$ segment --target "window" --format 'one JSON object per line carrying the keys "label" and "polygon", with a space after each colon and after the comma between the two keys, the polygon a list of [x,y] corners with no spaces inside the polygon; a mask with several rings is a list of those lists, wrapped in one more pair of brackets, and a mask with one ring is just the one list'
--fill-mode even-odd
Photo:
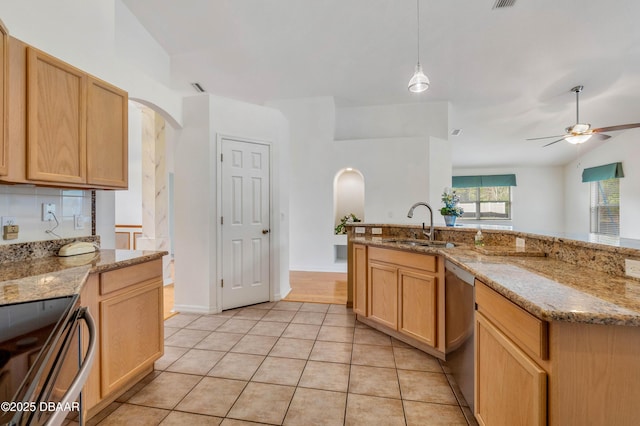
{"label": "window", "polygon": [[592,233],[615,236],[619,236],[619,226],[620,202],[619,179],[615,178],[606,180],[594,181],[590,183],[591,200],[590,205],[590,230]]}
{"label": "window", "polygon": [[464,213],[461,218],[464,219],[476,219],[511,220],[511,186],[486,186],[479,187],[455,188],[456,194],[460,197],[460,201],[459,205],[464,209]]}

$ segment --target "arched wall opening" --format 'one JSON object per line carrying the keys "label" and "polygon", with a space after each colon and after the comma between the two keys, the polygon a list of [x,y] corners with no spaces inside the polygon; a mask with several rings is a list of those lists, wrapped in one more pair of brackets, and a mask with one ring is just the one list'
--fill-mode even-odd
{"label": "arched wall opening", "polygon": [[365,183],[363,174],[358,170],[351,168],[346,168],[339,171],[334,178],[334,191],[333,195],[334,207],[333,211],[334,217],[334,231],[335,235],[334,248],[334,263],[346,263],[348,254],[347,249],[346,232],[343,226],[345,219],[352,221],[354,216],[360,221],[364,221],[365,217],[364,206],[365,208]]}

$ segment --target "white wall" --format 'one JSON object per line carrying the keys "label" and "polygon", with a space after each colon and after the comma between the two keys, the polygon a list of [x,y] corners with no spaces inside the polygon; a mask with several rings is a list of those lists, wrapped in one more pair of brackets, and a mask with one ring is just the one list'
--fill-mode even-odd
{"label": "white wall", "polygon": [[430,158],[431,149],[437,156],[448,149],[448,144],[435,148],[442,140],[431,140],[430,135],[446,135],[448,103],[379,106],[336,109],[332,97],[320,97],[307,99],[273,101],[268,104],[277,108],[289,119],[291,132],[292,180],[289,185],[291,193],[290,264],[291,270],[330,271],[346,271],[345,262],[336,259],[334,245],[347,243],[334,235],[333,185],[336,173],[349,166],[363,173],[365,184],[365,221],[369,223],[416,223],[416,219],[407,219],[406,214],[411,205],[417,201],[430,201],[430,170],[434,167],[445,173],[444,179],[450,182],[450,155],[439,158]]}
{"label": "white wall", "polygon": [[138,104],[129,101],[128,120],[128,190],[115,191],[115,223],[121,225],[142,225],[142,114]]}
{"label": "white wall", "polygon": [[[563,186],[564,178],[564,171],[562,167],[507,167],[503,168],[453,168],[453,176],[507,174],[516,173],[517,186],[512,188],[512,221],[500,220],[466,221],[462,223],[479,223],[487,225],[510,225],[515,230],[543,234],[556,234],[564,231],[564,208],[565,194]],[[441,201],[438,206],[442,206]]]}
{"label": "white wall", "polygon": [[271,260],[272,300],[278,300],[289,292],[288,267],[288,237],[289,219],[288,192],[289,170],[288,161],[289,139],[287,122],[277,110],[219,97],[204,94],[185,98],[184,105],[184,126],[179,135],[179,140],[175,147],[175,272],[176,276],[175,303],[176,309],[182,312],[212,313],[221,311],[219,284],[221,273],[217,268],[217,227],[219,215],[217,208],[217,136],[222,135],[268,142],[272,143],[272,195],[271,218],[272,222],[271,245]]}
{"label": "white wall", "polygon": [[639,218],[640,202],[640,130],[635,129],[617,133],[611,133],[612,138],[565,166],[564,194],[566,194],[564,202],[564,219],[566,232],[583,236],[589,233],[590,227],[590,221],[589,211],[590,205],[589,196],[590,192],[589,183],[582,183],[581,177],[583,169],[618,162],[622,162],[625,177],[620,180],[620,238],[640,239],[640,222]]}

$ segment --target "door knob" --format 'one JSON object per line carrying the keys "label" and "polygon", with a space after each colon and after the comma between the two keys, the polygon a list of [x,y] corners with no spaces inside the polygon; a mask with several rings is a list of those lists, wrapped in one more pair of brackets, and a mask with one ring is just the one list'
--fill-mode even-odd
{"label": "door knob", "polygon": [[262,234],[267,234],[271,231],[268,229],[263,229],[262,232]]}

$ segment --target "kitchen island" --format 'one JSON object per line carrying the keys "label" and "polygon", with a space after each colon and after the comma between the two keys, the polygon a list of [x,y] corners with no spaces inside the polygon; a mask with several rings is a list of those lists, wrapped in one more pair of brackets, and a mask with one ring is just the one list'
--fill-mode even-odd
{"label": "kitchen island", "polygon": [[[370,249],[425,255],[425,265],[440,264],[440,259],[451,261],[475,276],[475,400],[474,413],[480,424],[636,424],[635,407],[640,398],[640,281],[624,275],[624,259],[640,259],[640,251],[633,248],[610,247],[584,242],[505,231],[484,231],[486,246],[477,250],[473,245],[474,230],[436,228],[436,239],[456,242],[453,248],[428,247],[410,243],[420,230],[410,226],[357,224],[364,233],[356,234],[353,226],[349,230],[349,292],[359,319],[397,337],[402,330],[379,323],[370,310],[358,311],[357,306],[371,307],[371,293],[357,291],[366,282],[367,291],[379,287],[381,269],[404,271],[407,277],[416,269],[374,259],[373,264],[362,265]],[[438,311],[446,308],[446,300],[436,304],[435,326],[446,332],[439,337],[446,343],[450,340],[443,319],[453,317]],[[432,291],[425,292],[431,298],[445,298],[446,288],[436,267]],[[545,256],[528,256],[515,248],[515,237],[524,238],[530,252],[544,252]],[[400,293],[405,285],[388,275],[385,282]],[[372,228],[380,228],[381,234],[370,232]],[[449,350],[444,344],[443,359]]]}

